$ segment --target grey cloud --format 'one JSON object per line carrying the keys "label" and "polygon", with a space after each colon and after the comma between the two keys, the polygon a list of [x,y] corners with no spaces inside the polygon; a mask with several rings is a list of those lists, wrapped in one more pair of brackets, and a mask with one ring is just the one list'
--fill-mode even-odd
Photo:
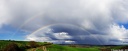
{"label": "grey cloud", "polygon": [[[127,23],[128,15],[127,17],[128,9],[127,11],[128,1],[126,0],[60,0],[62,1],[58,0],[7,0],[9,1],[5,0],[6,1],[1,0],[2,6],[0,4],[0,12],[1,10],[0,14],[4,16],[0,16],[0,18],[2,21],[0,22],[0,26],[2,26],[4,24],[8,24],[12,26],[13,27],[18,29],[22,24],[29,19],[30,19],[34,16],[37,15],[36,17],[28,22],[19,29],[19,31],[27,31],[31,33],[42,27],[44,27],[48,25],[59,24],[65,25],[70,24],[75,26],[80,27],[80,31],[79,28],[74,28],[79,30],[77,30],[71,29],[69,25],[69,27],[60,28],[55,26],[50,27],[50,29],[54,29],[53,33],[54,32],[58,31],[62,32],[65,31],[69,33],[70,35],[70,36],[74,37],[80,34],[80,35],[86,35],[82,33],[91,34],[98,34],[99,36],[105,34],[105,36],[113,35],[113,38],[117,38],[117,37],[114,33],[114,32],[123,32],[123,31],[127,32],[127,29],[121,30],[124,29],[120,27],[117,23]],[[47,40],[55,39],[53,35],[47,35],[49,38]],[[35,37],[36,40],[38,41],[38,37],[41,35],[37,33],[38,36],[36,37],[34,35],[31,37]],[[87,39],[91,39],[95,41],[95,39],[90,37]],[[86,31],[81,30],[82,27]],[[44,33],[43,37],[44,35],[45,37],[47,33]],[[114,27],[115,25],[113,24],[117,24],[116,27]],[[46,30],[40,30],[44,32]],[[124,35],[121,35],[121,37],[124,37]],[[118,31],[117,30],[117,29],[121,29]],[[87,31],[89,32],[91,33],[87,33]],[[28,36],[30,35],[32,34],[28,34]],[[102,38],[103,40],[106,38]],[[6,13],[1,13],[4,12]],[[106,43],[105,40],[104,42]],[[79,34],[77,34],[78,32]],[[99,37],[98,39],[100,39]],[[2,9],[3,8],[5,9]],[[113,31],[114,30],[116,31]]]}

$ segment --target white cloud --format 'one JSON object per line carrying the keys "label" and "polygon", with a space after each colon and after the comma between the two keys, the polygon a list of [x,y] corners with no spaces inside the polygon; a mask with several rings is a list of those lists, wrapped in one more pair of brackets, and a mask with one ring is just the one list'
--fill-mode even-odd
{"label": "white cloud", "polygon": [[124,28],[123,24],[122,26],[117,25],[113,25],[111,26],[110,27],[110,31],[109,29],[110,35],[111,35],[117,38],[122,39],[120,38],[125,38],[125,37],[128,32],[128,30]]}
{"label": "white cloud", "polygon": [[108,30],[108,36],[110,36],[110,39],[115,39],[121,41],[121,43],[126,41],[123,40],[127,40],[124,38],[128,38],[127,36],[128,32],[128,29],[124,28],[123,24],[122,26],[116,25],[118,24],[114,24],[110,26],[110,30]]}
{"label": "white cloud", "polygon": [[59,33],[55,33],[52,35],[56,37],[54,38],[61,39],[69,39],[73,38],[69,35],[67,35],[69,34],[65,32],[61,32]]}
{"label": "white cloud", "polygon": [[76,42],[74,41],[68,40],[64,42],[67,44],[72,44]]}

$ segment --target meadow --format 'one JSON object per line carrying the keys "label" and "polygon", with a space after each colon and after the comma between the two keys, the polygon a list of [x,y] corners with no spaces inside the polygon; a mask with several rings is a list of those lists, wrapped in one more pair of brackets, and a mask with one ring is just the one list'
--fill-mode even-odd
{"label": "meadow", "polygon": [[0,40],[0,51],[111,51],[113,49],[127,49],[128,47],[128,46],[106,46],[102,45],[98,46],[96,45],[92,46],[91,44],[91,46],[87,45],[82,46],[80,45],[75,45],[71,44],[67,45],[60,45],[47,42],[42,42],[28,41],[20,41],[6,40]]}

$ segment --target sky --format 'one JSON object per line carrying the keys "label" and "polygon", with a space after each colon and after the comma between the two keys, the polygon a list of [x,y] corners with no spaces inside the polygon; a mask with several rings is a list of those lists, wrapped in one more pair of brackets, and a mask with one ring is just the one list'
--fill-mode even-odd
{"label": "sky", "polygon": [[58,44],[90,44],[109,45],[124,45],[128,44],[128,1],[126,0],[0,0],[0,40],[12,40],[29,41],[48,42],[52,42]]}

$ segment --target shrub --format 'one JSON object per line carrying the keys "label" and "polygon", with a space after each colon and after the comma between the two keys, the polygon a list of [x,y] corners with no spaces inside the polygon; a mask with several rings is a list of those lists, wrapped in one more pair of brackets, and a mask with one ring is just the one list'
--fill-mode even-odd
{"label": "shrub", "polygon": [[48,42],[43,45],[45,46],[54,44],[52,43]]}
{"label": "shrub", "polygon": [[26,45],[23,45],[19,46],[20,50],[25,51],[27,49]]}
{"label": "shrub", "polygon": [[29,45],[31,48],[35,48],[39,46],[35,41],[31,41],[30,40]]}
{"label": "shrub", "polygon": [[15,43],[10,43],[2,50],[5,51],[21,51],[17,44]]}
{"label": "shrub", "polygon": [[76,45],[72,44],[70,44],[69,47],[78,47]]}

